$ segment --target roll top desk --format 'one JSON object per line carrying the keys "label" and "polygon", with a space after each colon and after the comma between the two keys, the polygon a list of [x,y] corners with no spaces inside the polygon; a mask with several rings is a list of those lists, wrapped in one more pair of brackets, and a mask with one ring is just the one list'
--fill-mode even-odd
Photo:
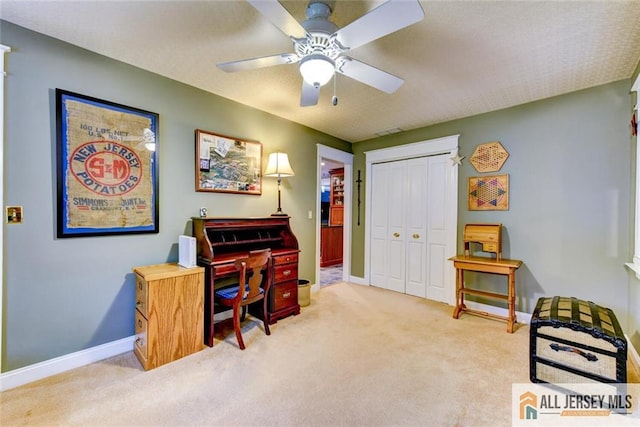
{"label": "roll top desk", "polygon": [[235,218],[192,217],[193,235],[197,241],[197,264],[205,268],[205,288],[204,339],[207,346],[213,346],[214,338],[214,311],[213,296],[217,280],[238,275],[234,265],[236,259],[247,256],[249,251],[270,248],[272,253],[273,265],[273,283],[269,293],[268,312],[251,311],[259,317],[266,316],[269,324],[273,324],[279,319],[300,313],[300,306],[298,302],[298,256],[300,252],[297,239],[291,230],[288,216],[272,216],[268,217]]}

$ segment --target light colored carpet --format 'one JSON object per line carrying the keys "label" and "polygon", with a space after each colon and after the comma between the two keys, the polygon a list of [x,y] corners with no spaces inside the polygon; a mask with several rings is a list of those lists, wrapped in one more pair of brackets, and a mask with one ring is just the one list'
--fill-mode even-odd
{"label": "light colored carpet", "polygon": [[260,321],[248,316],[244,329],[246,351],[240,351],[231,329],[211,348],[147,372],[143,371],[132,352],[1,393],[0,423],[4,426],[24,425],[231,426],[396,426],[404,425],[463,426],[506,426],[511,424],[511,385],[515,382],[528,382],[528,327],[521,324],[513,334],[507,334],[505,322],[469,315],[453,320],[451,306],[376,288],[341,283],[312,294],[312,303],[297,316],[286,318],[273,325],[271,336],[265,336]]}

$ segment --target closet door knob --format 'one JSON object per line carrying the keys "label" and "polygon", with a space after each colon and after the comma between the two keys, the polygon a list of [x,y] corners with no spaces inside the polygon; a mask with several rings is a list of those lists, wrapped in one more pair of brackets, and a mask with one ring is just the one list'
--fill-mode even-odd
{"label": "closet door knob", "polygon": [[392,234],[394,235],[393,236],[397,238],[401,235],[400,234],[396,232]]}
{"label": "closet door knob", "polygon": [[415,239],[419,239],[420,237],[420,235],[416,233],[411,236]]}

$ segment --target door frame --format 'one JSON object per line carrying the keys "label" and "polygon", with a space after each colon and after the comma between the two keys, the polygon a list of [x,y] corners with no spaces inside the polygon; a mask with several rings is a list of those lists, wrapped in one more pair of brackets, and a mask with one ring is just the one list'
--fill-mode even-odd
{"label": "door frame", "polygon": [[[4,138],[4,117],[5,95],[5,80],[4,78],[7,74],[5,70],[5,54],[11,53],[11,47],[0,44],[0,132],[0,158],[4,158],[5,147]],[[5,292],[5,282],[3,278],[0,282],[0,367],[2,366],[4,350],[3,345],[4,341],[2,332],[5,325],[3,319],[5,318],[3,312],[3,296]],[[0,234],[2,235],[0,249],[0,277],[4,278],[4,254],[3,249],[5,244],[4,235],[4,228]],[[4,170],[3,166],[4,162],[0,162],[0,199],[4,201],[4,183],[3,179],[4,175]]]}
{"label": "door frame", "polygon": [[350,281],[351,263],[351,250],[352,198],[353,188],[352,184],[353,178],[353,154],[320,144],[317,144],[317,182],[316,186],[317,190],[316,199],[316,241],[315,272],[316,282],[312,288],[314,292],[320,289],[320,285],[319,281],[320,275],[320,256],[321,212],[321,189],[322,169],[321,162],[323,158],[339,162],[344,164],[344,212],[343,235],[343,258],[342,281]]}
{"label": "door frame", "polygon": [[[370,181],[372,164],[402,160],[418,157],[445,154],[449,153],[451,159],[458,157],[458,141],[460,134],[398,146],[364,152],[366,164],[365,175],[365,210],[364,283],[371,286],[370,271],[370,260],[371,224],[369,220],[371,216],[371,196],[373,190]],[[450,256],[456,256],[457,247],[458,197],[459,192],[457,163],[452,160],[445,193],[450,195],[447,208],[447,217],[452,219],[447,238],[447,245],[450,249]],[[450,268],[446,268],[447,273],[445,279],[445,290],[447,297],[447,302],[451,305],[455,305],[455,270],[451,264]]]}

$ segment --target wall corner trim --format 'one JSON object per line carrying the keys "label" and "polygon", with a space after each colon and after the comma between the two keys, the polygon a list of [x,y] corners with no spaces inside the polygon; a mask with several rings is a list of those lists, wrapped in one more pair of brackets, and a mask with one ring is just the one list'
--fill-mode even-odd
{"label": "wall corner trim", "polygon": [[135,335],[125,338],[66,355],[0,374],[0,392],[4,391],[61,373],[109,358],[133,350],[133,346]]}
{"label": "wall corner trim", "polygon": [[632,367],[636,372],[636,374],[640,374],[640,356],[629,339],[628,335],[624,334],[627,342],[628,354],[628,359]]}

